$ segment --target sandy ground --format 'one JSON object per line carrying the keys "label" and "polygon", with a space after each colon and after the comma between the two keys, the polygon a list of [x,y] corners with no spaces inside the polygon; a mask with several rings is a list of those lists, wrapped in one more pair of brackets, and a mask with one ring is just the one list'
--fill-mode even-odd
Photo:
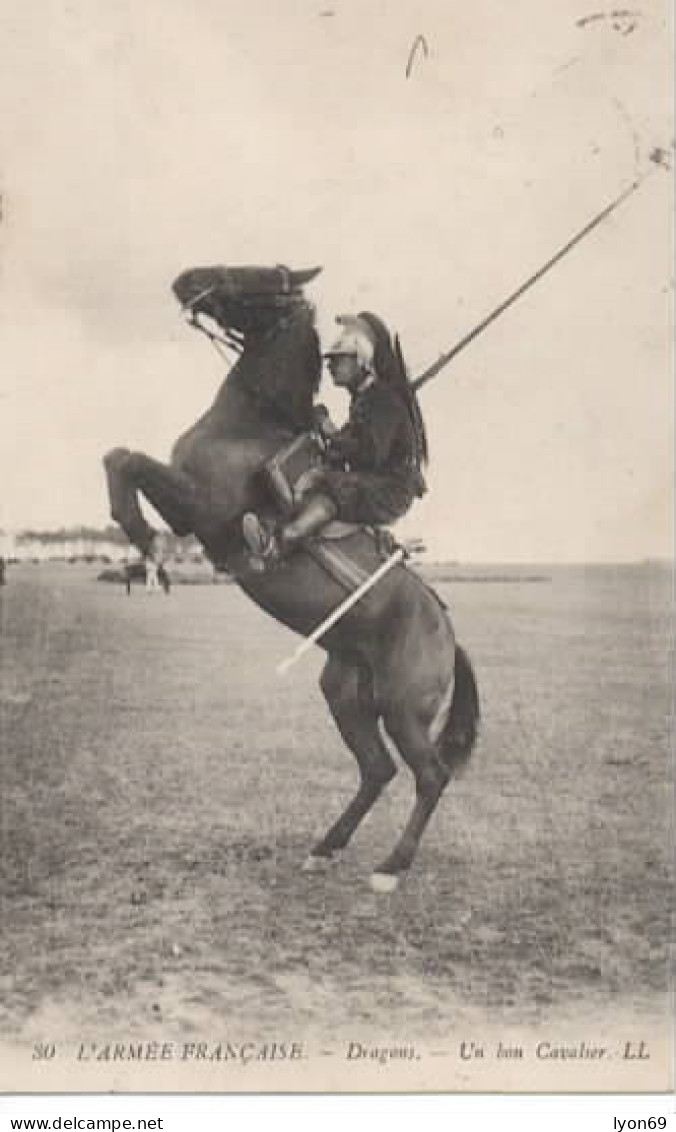
{"label": "sandy ground", "polygon": [[[3,639],[0,732],[2,742],[0,1035],[5,1039],[1,1088],[31,1087],[138,1087],[231,1089],[254,1088],[565,1088],[577,1072],[585,1089],[668,1088],[669,1023],[668,982],[672,838],[668,719],[669,575],[657,569],[554,570],[540,583],[438,583],[475,664],[483,701],[483,736],[467,774],[446,794],[409,877],[390,897],[372,894],[366,878],[397,837],[412,801],[412,781],[404,769],[340,861],[321,877],[299,871],[307,851],[336,815],[356,783],[354,765],[330,721],[316,684],[322,657],[313,654],[284,681],[273,670],[295,641],[232,586],[175,587],[169,598],[96,582],[94,568],[14,567],[0,596]],[[161,1063],[95,1060],[107,1043],[160,1043],[171,1053]],[[605,1048],[604,1055],[552,1056],[536,1047],[541,1043]],[[184,1046],[207,1042],[199,1065]],[[389,1056],[361,1054],[375,1046],[397,1051]],[[232,1057],[206,1057],[230,1042]]]}

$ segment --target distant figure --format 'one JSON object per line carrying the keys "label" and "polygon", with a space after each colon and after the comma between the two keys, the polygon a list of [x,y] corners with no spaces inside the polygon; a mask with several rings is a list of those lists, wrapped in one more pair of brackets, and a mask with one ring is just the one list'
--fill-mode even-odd
{"label": "distant figure", "polygon": [[6,583],[6,563],[4,557],[0,555],[0,586],[4,586]]}
{"label": "distant figure", "polygon": [[124,564],[124,582],[127,595],[131,594],[132,582],[139,581],[144,583],[148,592],[154,592],[161,587],[165,594],[170,594],[171,584],[167,571],[163,564],[157,564],[149,562],[138,561]]}
{"label": "distant figure", "polygon": [[156,592],[161,588],[166,595],[170,594],[171,585],[169,577],[165,567],[163,563],[156,563],[149,559],[145,562],[146,576],[146,590],[150,593]]}
{"label": "distant figure", "polygon": [[157,564],[150,559],[148,559],[145,564],[146,570],[146,591],[149,593],[153,593],[159,590],[159,582],[158,575],[159,569]]}

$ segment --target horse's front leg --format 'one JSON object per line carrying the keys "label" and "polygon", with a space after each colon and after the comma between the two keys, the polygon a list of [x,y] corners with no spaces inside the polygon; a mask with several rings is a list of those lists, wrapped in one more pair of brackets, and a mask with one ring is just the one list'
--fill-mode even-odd
{"label": "horse's front leg", "polygon": [[139,494],[143,494],[176,535],[182,537],[194,532],[201,510],[199,491],[192,480],[183,473],[145,455],[122,448],[116,448],[107,454],[103,461],[107,479],[112,517],[121,527],[131,542],[146,557],[153,557],[156,532],[147,521],[141,509]]}

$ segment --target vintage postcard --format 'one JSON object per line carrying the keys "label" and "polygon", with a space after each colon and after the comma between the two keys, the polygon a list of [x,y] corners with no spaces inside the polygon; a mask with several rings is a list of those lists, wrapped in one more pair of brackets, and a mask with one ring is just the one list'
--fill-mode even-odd
{"label": "vintage postcard", "polygon": [[249,0],[2,0],[0,7],[0,628],[2,636],[0,699],[0,1092],[28,1092],[665,1092],[673,1088],[669,948],[673,908],[672,705],[672,67],[671,6],[642,0],[626,8],[580,0],[457,3],[453,0]]}

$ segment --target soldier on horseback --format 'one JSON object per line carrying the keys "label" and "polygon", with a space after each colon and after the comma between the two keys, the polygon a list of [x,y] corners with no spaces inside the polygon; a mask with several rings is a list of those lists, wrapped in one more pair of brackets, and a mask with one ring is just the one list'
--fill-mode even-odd
{"label": "soldier on horseback", "polygon": [[281,570],[256,569],[251,552],[243,554],[242,515],[247,512],[246,530],[273,562],[334,515],[360,524],[387,523],[403,514],[422,491],[426,446],[413,383],[408,383],[399,345],[372,314],[341,320],[341,337],[328,355],[333,378],[353,397],[348,423],[340,430],[324,424],[326,453],[312,434],[322,360],[313,307],[302,295],[319,269],[219,266],[186,270],[172,286],[183,309],[213,319],[237,345],[240,355],[220,386],[210,408],[176,440],[169,465],[119,446],[104,457],[112,514],[146,561],[156,558],[156,533],[143,514],[140,499],[147,499],[178,537],[194,534],[212,563],[224,565],[244,592],[281,623],[328,653],[320,685],[335,722],[357,761],[360,778],[356,793],[312,850],[307,867],[322,867],[344,849],[397,770],[388,739],[415,776],[415,799],[403,833],[371,878],[374,891],[391,892],[413,861],[425,829],[453,773],[468,761],[475,744],[479,717],[478,694],[471,664],[456,639],[447,609],[414,571],[403,568],[401,547],[383,557],[381,541],[359,524],[344,535],[350,554],[327,548],[323,540],[290,557]]}
{"label": "soldier on horseback", "polygon": [[356,316],[346,314],[336,319],[342,328],[337,340],[325,356],[335,385],[350,392],[351,404],[347,423],[337,430],[322,407],[316,409],[316,424],[325,446],[324,461],[304,478],[304,488],[290,521],[271,525],[251,511],[243,519],[244,538],[257,563],[274,564],[333,519],[365,525],[387,525],[402,517],[425,490],[423,469],[428,457],[425,430],[416,395],[410,384],[398,339],[392,340],[382,320],[365,311]]}

